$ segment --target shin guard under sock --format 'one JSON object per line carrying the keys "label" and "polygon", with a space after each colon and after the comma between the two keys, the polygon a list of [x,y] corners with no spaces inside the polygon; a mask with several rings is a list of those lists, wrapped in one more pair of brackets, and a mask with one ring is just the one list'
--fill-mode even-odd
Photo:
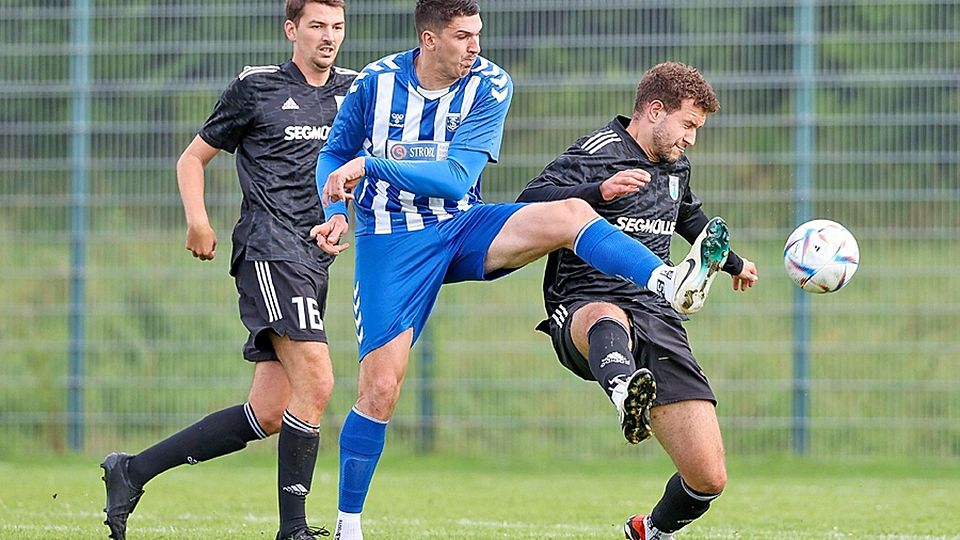
{"label": "shin guard under sock", "polygon": [[258,422],[249,403],[241,405],[237,405],[212,413],[194,424],[178,432],[135,455],[128,463],[128,471],[131,481],[141,486],[159,474],[171,468],[184,464],[195,464],[243,449],[249,441],[265,438],[266,434]]}
{"label": "shin guard under sock", "polygon": [[653,525],[660,530],[667,533],[675,532],[701,516],[708,510],[712,500],[720,496],[720,493],[712,494],[706,494],[700,493],[687,486],[677,472],[667,482],[664,494],[651,513],[650,518]]}

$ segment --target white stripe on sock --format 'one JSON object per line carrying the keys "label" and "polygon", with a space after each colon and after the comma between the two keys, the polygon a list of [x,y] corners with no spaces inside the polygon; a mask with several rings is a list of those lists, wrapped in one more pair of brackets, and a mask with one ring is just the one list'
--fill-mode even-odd
{"label": "white stripe on sock", "polygon": [[597,221],[604,218],[598,216],[584,225],[579,231],[575,240],[573,244],[573,252],[579,256],[578,251],[578,245],[581,238],[584,232]]}
{"label": "white stripe on sock", "polygon": [[686,493],[692,498],[701,501],[711,501],[715,499],[721,495],[721,493],[707,495],[699,494],[693,491],[693,489],[688,486],[681,476],[681,485]]}
{"label": "white stripe on sock", "polygon": [[249,402],[245,402],[243,406],[244,412],[249,424],[259,439],[264,439],[268,436],[260,425],[252,408]]}
{"label": "white stripe on sock", "polygon": [[289,411],[284,410],[282,421],[290,427],[308,434],[317,434],[319,431],[319,425],[312,425],[292,415]]}

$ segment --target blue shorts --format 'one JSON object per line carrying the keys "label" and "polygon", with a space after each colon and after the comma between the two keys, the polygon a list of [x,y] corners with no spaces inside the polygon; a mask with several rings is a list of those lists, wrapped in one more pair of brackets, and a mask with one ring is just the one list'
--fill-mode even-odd
{"label": "blue shorts", "polygon": [[409,328],[413,328],[413,341],[418,338],[436,301],[441,285],[445,283],[492,280],[509,273],[515,269],[504,269],[484,275],[484,260],[489,247],[508,219],[526,204],[513,203],[509,204],[479,204],[446,220],[417,231],[386,234],[361,235],[356,238],[356,262],[353,299],[360,361],[370,352],[384,345]]}

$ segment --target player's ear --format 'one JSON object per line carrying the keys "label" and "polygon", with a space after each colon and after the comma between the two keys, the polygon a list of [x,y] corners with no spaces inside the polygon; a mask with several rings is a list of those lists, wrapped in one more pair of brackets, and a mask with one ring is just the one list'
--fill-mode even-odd
{"label": "player's ear", "polygon": [[420,40],[422,48],[429,50],[434,50],[436,47],[437,35],[430,30],[424,30],[420,35]]}
{"label": "player's ear", "polygon": [[297,36],[296,29],[297,31],[296,23],[290,20],[286,20],[284,23],[284,32],[288,40],[292,42],[296,41]]}
{"label": "player's ear", "polygon": [[659,121],[665,113],[665,108],[663,102],[659,100],[652,100],[647,107],[647,115],[650,120],[654,122]]}

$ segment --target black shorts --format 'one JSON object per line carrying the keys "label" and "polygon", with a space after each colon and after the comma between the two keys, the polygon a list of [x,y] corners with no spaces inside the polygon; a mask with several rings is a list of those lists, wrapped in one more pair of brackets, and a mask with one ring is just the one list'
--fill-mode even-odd
{"label": "black shorts", "polygon": [[328,276],[326,268],[312,267],[298,263],[285,261],[253,261],[242,259],[236,263],[235,274],[240,316],[243,323],[249,331],[249,336],[243,348],[243,357],[253,362],[277,359],[268,331],[299,341],[327,342],[323,321],[328,285]]}
{"label": "black shorts", "polygon": [[[706,400],[716,404],[716,398],[705,375],[693,355],[680,316],[661,312],[638,305],[627,308],[615,303],[628,315],[631,325],[632,352],[638,367],[645,367],[653,373],[657,384],[657,396],[654,406],[687,400]],[[537,328],[549,335],[558,358],[562,365],[585,380],[595,381],[587,362],[573,343],[569,323],[577,310],[585,305],[596,301],[576,301],[559,307],[550,318],[540,323]]]}

